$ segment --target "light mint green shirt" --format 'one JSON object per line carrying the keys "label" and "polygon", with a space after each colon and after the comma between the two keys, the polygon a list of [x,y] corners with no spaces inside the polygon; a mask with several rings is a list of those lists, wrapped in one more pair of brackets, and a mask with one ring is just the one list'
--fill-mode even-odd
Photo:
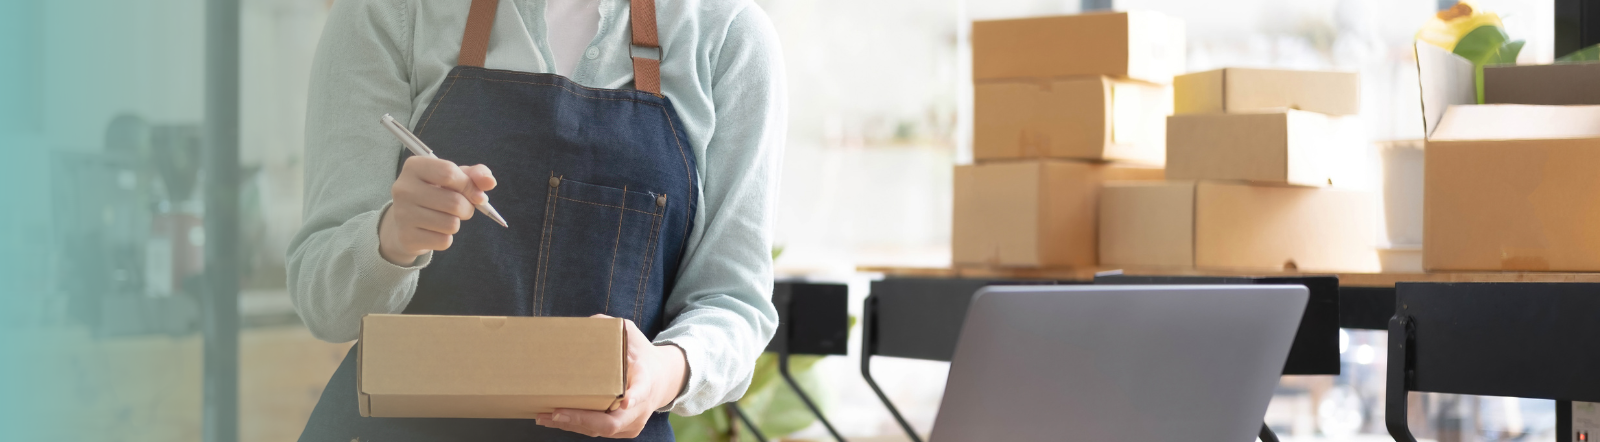
{"label": "light mint green shirt", "polygon": [[[778,319],[770,299],[772,283],[771,227],[786,128],[786,88],[780,47],[767,15],[749,0],[657,0],[658,24],[662,48],[662,89],[676,107],[698,161],[701,200],[677,281],[666,301],[667,325],[655,342],[676,344],[686,352],[690,375],[683,393],[669,408],[680,414],[695,414],[742,396],[749,384],[755,360],[774,334]],[[402,312],[415,292],[419,270],[429,264],[431,253],[407,267],[393,265],[379,256],[377,225],[388,204],[402,146],[377,123],[384,113],[414,124],[457,59],[469,0],[335,0],[313,63],[308,105],[304,221],[288,252],[288,286],[298,314],[316,337],[333,343],[356,339],[363,314]],[[486,62],[487,68],[552,73],[555,61],[545,39],[544,0],[500,0]],[[571,76],[582,85],[600,88],[632,87],[627,0],[601,0],[599,29]],[[501,177],[522,171],[494,170]]]}

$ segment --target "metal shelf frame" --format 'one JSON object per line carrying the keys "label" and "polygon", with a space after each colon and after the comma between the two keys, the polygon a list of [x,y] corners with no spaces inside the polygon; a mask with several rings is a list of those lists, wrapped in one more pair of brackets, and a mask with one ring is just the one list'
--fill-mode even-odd
{"label": "metal shelf frame", "polygon": [[1572,441],[1571,401],[1600,402],[1600,382],[1594,378],[1600,371],[1600,353],[1594,352],[1594,342],[1600,342],[1600,321],[1594,320],[1594,313],[1600,310],[1600,283],[1403,283],[1396,286],[1395,313],[1389,323],[1385,423],[1392,437],[1399,442],[1416,442],[1407,420],[1407,394],[1411,391],[1558,400],[1557,441]]}
{"label": "metal shelf frame", "polygon": [[[766,351],[776,353],[780,376],[836,441],[843,442],[847,441],[793,376],[789,364],[791,355],[846,355],[849,326],[848,309],[848,286],[843,284],[815,283],[800,281],[780,281],[775,283],[772,300],[779,315],[779,326]],[[735,414],[754,434],[759,441],[767,442],[760,430],[735,401],[728,404]]]}
{"label": "metal shelf frame", "polygon": [[[1600,373],[1600,354],[1580,352],[1582,345],[1600,342],[1600,321],[1582,318],[1600,310],[1600,283],[1576,282],[1455,282],[1399,283],[1395,286],[1340,286],[1335,276],[1149,276],[1111,277],[1096,278],[1099,283],[1148,284],[1196,284],[1209,283],[1304,284],[1314,292],[1291,352],[1303,361],[1338,360],[1337,335],[1339,328],[1390,331],[1390,366],[1387,423],[1397,442],[1414,442],[1404,424],[1406,391],[1553,399],[1558,401],[1557,429],[1562,442],[1570,440],[1570,401],[1600,402],[1600,382],[1593,381],[1592,373]],[[870,369],[873,355],[949,362],[971,296],[983,286],[1025,284],[1085,284],[1082,280],[988,279],[932,276],[890,277],[874,282],[863,307],[861,375],[912,442],[923,442],[900,411],[883,391]],[[1338,375],[1337,365],[1330,370],[1315,364],[1286,364],[1285,374]],[[1264,442],[1276,441],[1276,436],[1264,424],[1260,436]],[[1493,358],[1502,362],[1471,368],[1470,362]],[[1418,375],[1418,364],[1428,369]]]}

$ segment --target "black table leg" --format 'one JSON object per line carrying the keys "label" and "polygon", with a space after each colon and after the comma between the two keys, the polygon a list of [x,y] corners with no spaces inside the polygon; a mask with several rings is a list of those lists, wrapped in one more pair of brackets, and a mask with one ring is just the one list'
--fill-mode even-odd
{"label": "black table leg", "polygon": [[753,422],[738,405],[736,401],[726,404],[735,415],[746,427],[750,429],[750,432],[758,442],[769,442],[760,432]]}
{"label": "black table leg", "polygon": [[1269,426],[1263,423],[1261,427],[1260,432],[1258,436],[1261,442],[1279,442],[1279,440]]}
{"label": "black table leg", "polygon": [[1386,380],[1386,394],[1385,415],[1386,427],[1396,442],[1417,442],[1409,429],[1408,418],[1408,400],[1410,364],[1413,355],[1411,333],[1414,326],[1408,317],[1397,314],[1389,322],[1388,349],[1389,355]]}
{"label": "black table leg", "polygon": [[789,364],[789,355],[787,351],[778,353],[780,373],[784,379],[791,387],[795,393],[818,419],[830,434],[836,440],[840,442],[846,442],[846,439],[842,437],[827,419],[809,396],[805,393],[794,379],[790,373]]}
{"label": "black table leg", "polygon": [[877,299],[870,295],[866,300],[864,306],[862,326],[862,349],[860,370],[863,378],[876,395],[885,406],[912,442],[923,442],[899,411],[877,384],[870,370],[872,357],[877,352],[876,327]]}

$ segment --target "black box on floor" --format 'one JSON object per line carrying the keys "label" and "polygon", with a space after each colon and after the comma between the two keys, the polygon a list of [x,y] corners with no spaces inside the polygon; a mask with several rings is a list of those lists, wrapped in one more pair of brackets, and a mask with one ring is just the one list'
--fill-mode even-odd
{"label": "black box on floor", "polygon": [[792,282],[779,282],[775,284],[772,300],[779,314],[779,326],[774,337],[769,343],[766,350],[772,352],[782,352],[786,349],[791,354],[834,355],[846,355],[849,326],[848,311],[848,286],[843,284]]}

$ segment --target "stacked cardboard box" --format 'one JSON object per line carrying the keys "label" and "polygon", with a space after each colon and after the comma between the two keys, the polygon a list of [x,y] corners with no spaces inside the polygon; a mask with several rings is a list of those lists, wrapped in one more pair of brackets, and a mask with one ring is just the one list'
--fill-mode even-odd
{"label": "stacked cardboard box", "polygon": [[1595,93],[1597,64],[1492,67],[1483,69],[1485,101],[1492,104],[1476,104],[1473,64],[1443,49],[1420,43],[1416,46],[1426,133],[1424,192],[1423,266],[1430,271],[1548,271],[1585,272],[1600,271],[1600,173],[1600,94]]}
{"label": "stacked cardboard box", "polygon": [[1101,198],[1099,257],[1104,266],[1231,270],[1376,271],[1374,200],[1369,192],[1336,187],[1357,175],[1365,141],[1355,116],[1359,108],[1358,78],[1352,73],[1228,68],[1179,76],[1174,81],[1176,114],[1167,119],[1167,182],[1107,184]]}
{"label": "stacked cardboard box", "polygon": [[975,87],[973,165],[957,165],[954,176],[953,262],[958,265],[1025,267],[1091,267],[1096,265],[1098,196],[1102,183],[1109,180],[1160,180],[1165,159],[1164,120],[1173,106],[1169,84],[1184,65],[1183,22],[1152,12],[1121,12],[974,22],[972,37]]}

